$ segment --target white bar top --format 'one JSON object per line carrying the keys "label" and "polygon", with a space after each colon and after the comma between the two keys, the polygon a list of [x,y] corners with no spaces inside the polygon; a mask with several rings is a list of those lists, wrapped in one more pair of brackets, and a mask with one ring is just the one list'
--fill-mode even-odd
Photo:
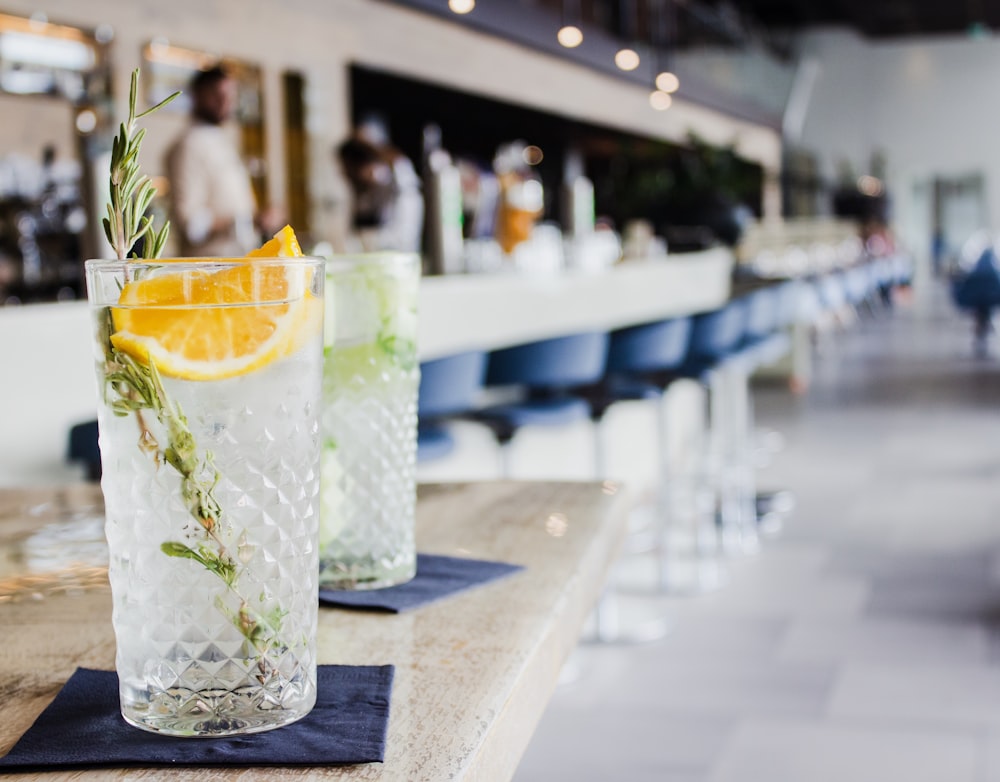
{"label": "white bar top", "polygon": [[424,278],[421,284],[419,348],[421,359],[431,359],[469,350],[491,350],[550,337],[595,330],[607,330],[708,310],[723,304],[729,296],[733,259],[729,250],[715,249],[698,253],[670,256],[663,260],[629,261],[600,272],[565,272],[546,276],[522,274],[462,275]]}

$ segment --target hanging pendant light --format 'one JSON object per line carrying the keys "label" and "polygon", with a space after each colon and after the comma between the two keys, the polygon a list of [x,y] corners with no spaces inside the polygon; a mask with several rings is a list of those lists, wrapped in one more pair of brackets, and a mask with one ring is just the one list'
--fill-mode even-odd
{"label": "hanging pendant light", "polygon": [[636,50],[627,47],[623,47],[615,54],[615,63],[618,68],[624,71],[633,71],[638,68],[641,62],[640,56]]}
{"label": "hanging pendant light", "polygon": [[677,91],[680,86],[679,78],[669,68],[669,55],[672,50],[676,18],[673,0],[656,0],[656,20],[653,33],[658,39],[654,44],[657,61],[655,84],[657,90],[669,95]]}
{"label": "hanging pendant light", "polygon": [[668,70],[664,70],[657,74],[655,81],[657,89],[665,93],[674,93],[679,89],[680,83],[678,77],[672,72]]}
{"label": "hanging pendant light", "polygon": [[[619,14],[620,26],[622,37],[628,40],[634,40],[636,36],[637,20],[637,11],[636,0],[622,0],[620,5]],[[633,71],[639,67],[641,60],[639,53],[632,46],[625,44],[615,54],[614,60],[617,67],[624,71]]]}
{"label": "hanging pendant light", "polygon": [[557,33],[557,40],[564,48],[575,48],[583,42],[584,35],[580,26],[581,18],[579,0],[563,0],[562,9],[562,25]]}
{"label": "hanging pendant light", "polygon": [[658,89],[652,91],[649,96],[649,102],[651,107],[655,110],[660,111],[664,111],[670,108],[672,104],[672,99],[671,95],[664,91]]}

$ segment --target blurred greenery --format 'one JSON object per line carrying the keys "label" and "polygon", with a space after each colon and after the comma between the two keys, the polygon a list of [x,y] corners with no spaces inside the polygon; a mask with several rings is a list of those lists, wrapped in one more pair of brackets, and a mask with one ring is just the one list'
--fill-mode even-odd
{"label": "blurred greenery", "polygon": [[666,233],[671,226],[708,226],[718,234],[722,222],[731,222],[729,215],[738,205],[759,215],[763,172],[759,166],[741,158],[733,145],[715,146],[692,132],[684,145],[646,139],[622,138],[614,154],[601,165],[594,166],[599,212],[611,215],[620,228],[630,219],[645,219],[651,222],[658,233]]}

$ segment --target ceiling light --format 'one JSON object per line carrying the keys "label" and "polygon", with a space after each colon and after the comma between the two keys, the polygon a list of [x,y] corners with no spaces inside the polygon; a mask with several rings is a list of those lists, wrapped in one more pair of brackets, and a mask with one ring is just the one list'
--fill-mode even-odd
{"label": "ceiling light", "polygon": [[670,108],[672,104],[672,97],[667,93],[660,90],[650,92],[649,99],[650,106],[657,111],[664,111]]}
{"label": "ceiling light", "polygon": [[579,27],[572,25],[565,25],[558,30],[557,37],[558,41],[564,48],[574,48],[580,45],[583,40],[583,34]]}
{"label": "ceiling light", "polygon": [[475,7],[475,0],[449,0],[448,5],[450,10],[455,13],[462,15],[470,13]]}
{"label": "ceiling light", "polygon": [[639,55],[635,50],[628,48],[623,48],[617,52],[614,59],[617,67],[624,71],[632,71],[639,67],[640,61]]}
{"label": "ceiling light", "polygon": [[679,88],[679,80],[676,75],[669,71],[663,71],[657,75],[655,82],[657,89],[665,93],[675,93]]}

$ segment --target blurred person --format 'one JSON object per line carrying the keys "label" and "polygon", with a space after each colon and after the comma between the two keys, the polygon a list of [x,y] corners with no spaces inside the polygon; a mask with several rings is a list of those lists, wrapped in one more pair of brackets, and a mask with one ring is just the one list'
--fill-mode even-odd
{"label": "blurred person", "polygon": [[166,166],[170,183],[169,206],[171,220],[178,231],[181,256],[241,257],[259,244],[261,234],[269,236],[280,227],[282,217],[277,210],[258,211],[248,172],[225,126],[232,116],[237,102],[237,83],[220,65],[195,74],[189,86],[192,109],[191,123],[167,152]]}
{"label": "blurred person", "polygon": [[1000,305],[1000,265],[990,235],[985,231],[977,231],[964,243],[960,257],[960,267],[951,282],[953,300],[958,307],[973,315],[974,352],[977,357],[986,357],[988,353],[988,341],[994,330],[993,313]]}
{"label": "blurred person", "polygon": [[411,161],[390,143],[383,127],[368,123],[358,127],[351,136],[337,147],[336,155],[353,195],[351,227],[366,251],[393,250],[412,252],[420,252],[423,228],[424,206],[420,180]]}

